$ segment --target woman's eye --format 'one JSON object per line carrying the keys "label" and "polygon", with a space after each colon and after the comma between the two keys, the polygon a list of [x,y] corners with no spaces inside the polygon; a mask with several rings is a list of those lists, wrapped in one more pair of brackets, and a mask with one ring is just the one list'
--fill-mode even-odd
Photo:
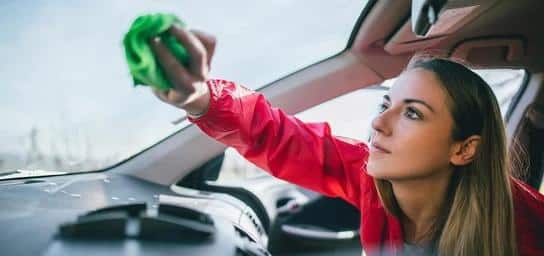
{"label": "woman's eye", "polygon": [[413,108],[409,107],[406,109],[405,116],[408,117],[409,119],[416,120],[420,120],[422,119],[422,115],[416,110]]}
{"label": "woman's eye", "polygon": [[383,103],[379,105],[378,109],[379,113],[381,113],[385,112],[386,109],[387,111],[388,106],[384,103]]}

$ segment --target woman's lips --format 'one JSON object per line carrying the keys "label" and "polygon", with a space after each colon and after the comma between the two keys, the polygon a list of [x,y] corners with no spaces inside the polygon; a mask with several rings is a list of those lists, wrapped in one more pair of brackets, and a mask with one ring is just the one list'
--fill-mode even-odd
{"label": "woman's lips", "polygon": [[382,146],[376,142],[373,142],[372,141],[370,150],[374,152],[380,153],[389,154],[392,152],[386,149]]}

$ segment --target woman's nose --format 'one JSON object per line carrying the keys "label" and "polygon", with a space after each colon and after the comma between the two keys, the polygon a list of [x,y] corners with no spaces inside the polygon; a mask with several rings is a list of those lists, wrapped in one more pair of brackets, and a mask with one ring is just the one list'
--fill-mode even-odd
{"label": "woman's nose", "polygon": [[387,119],[387,109],[386,111],[379,114],[375,117],[371,123],[371,125],[372,129],[381,134],[387,136],[391,134],[391,130],[389,126],[389,122]]}

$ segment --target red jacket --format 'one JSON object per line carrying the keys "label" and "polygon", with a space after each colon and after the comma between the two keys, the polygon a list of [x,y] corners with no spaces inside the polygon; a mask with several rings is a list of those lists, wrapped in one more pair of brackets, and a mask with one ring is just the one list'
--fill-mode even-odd
{"label": "red jacket", "polygon": [[[366,144],[351,139],[333,136],[328,123],[305,123],[285,113],[279,109],[271,107],[262,94],[254,92],[228,81],[220,80],[207,81],[211,94],[211,99],[208,111],[202,117],[188,117],[193,122],[211,137],[227,145],[235,148],[248,160],[279,178],[332,197],[341,197],[361,210],[360,240],[367,255],[377,255],[384,250],[391,251],[393,255],[401,253],[403,242],[402,228],[398,219],[386,212],[380,200],[372,178],[366,172],[366,163],[369,153]],[[544,255],[544,196],[520,181],[515,181],[513,189],[518,247],[520,255]]]}

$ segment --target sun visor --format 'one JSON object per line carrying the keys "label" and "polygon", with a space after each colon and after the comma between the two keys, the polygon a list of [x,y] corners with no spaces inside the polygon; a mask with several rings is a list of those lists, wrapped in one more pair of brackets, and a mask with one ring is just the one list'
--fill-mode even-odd
{"label": "sun visor", "polygon": [[484,1],[468,0],[449,0],[441,8],[437,17],[436,21],[428,30],[424,36],[417,36],[412,30],[412,18],[407,19],[387,42],[384,48],[388,53],[395,55],[431,47],[444,39],[449,35],[457,31],[472,21],[498,1],[494,0]]}

